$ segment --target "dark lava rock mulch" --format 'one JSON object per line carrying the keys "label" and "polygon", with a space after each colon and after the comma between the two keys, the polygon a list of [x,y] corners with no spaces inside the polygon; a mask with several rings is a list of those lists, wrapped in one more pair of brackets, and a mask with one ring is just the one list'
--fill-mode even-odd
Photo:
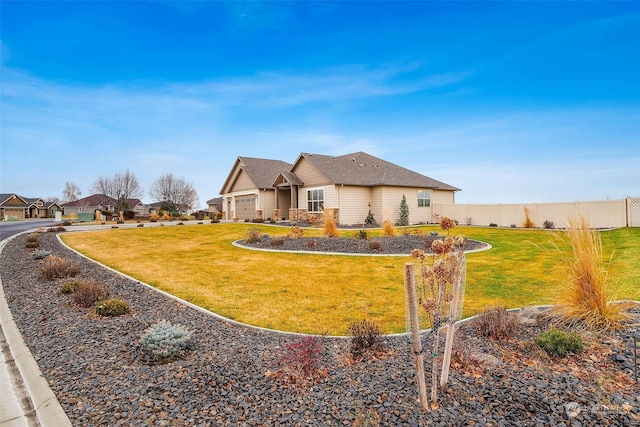
{"label": "dark lava rock mulch", "polygon": [[[403,254],[410,255],[413,249],[423,249],[427,254],[431,252],[432,241],[444,239],[444,236],[406,234],[393,237],[373,237],[369,239],[362,239],[346,237],[305,237],[297,238],[263,235],[258,241],[252,242],[242,240],[237,243],[248,247],[281,251],[301,251],[347,253],[352,254]],[[465,251],[485,249],[489,248],[488,244],[474,240],[467,240],[464,247]],[[372,245],[372,242],[378,242],[380,245]]]}
{"label": "dark lava rock mulch", "polygon": [[[542,325],[524,326],[518,340],[503,343],[479,338],[472,323],[462,326],[456,335],[454,364],[447,389],[440,393],[440,408],[426,413],[419,410],[413,366],[406,337],[386,337],[389,350],[384,358],[367,357],[360,363],[348,363],[349,339],[326,338],[321,361],[327,375],[308,387],[291,387],[267,373],[277,369],[277,355],[296,338],[289,335],[263,332],[225,322],[175,301],[139,283],[109,271],[63,247],[51,232],[41,235],[42,248],[72,261],[82,269],[81,278],[96,280],[130,305],[131,314],[106,319],[74,305],[70,297],[60,292],[61,280],[43,281],[39,277],[42,261],[33,260],[25,247],[25,236],[20,236],[6,245],[0,261],[2,283],[12,314],[43,373],[73,424],[78,426],[153,425],[190,426],[228,425],[233,426],[349,426],[368,419],[386,426],[568,426],[637,426],[640,418],[638,386],[631,376],[630,330],[578,356],[554,361],[530,344],[532,336],[541,330]],[[175,362],[153,365],[146,362],[138,341],[145,328],[163,318],[195,331],[192,349]],[[432,360],[426,356],[425,366],[428,379]]]}

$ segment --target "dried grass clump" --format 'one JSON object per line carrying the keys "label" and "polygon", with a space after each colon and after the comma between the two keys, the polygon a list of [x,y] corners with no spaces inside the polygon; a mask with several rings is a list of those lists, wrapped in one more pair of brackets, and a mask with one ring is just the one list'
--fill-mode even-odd
{"label": "dried grass clump", "polygon": [[523,223],[523,227],[526,228],[535,228],[537,227],[534,221],[530,218],[529,211],[527,207],[524,207],[525,217],[525,222]]}
{"label": "dried grass clump", "polygon": [[44,266],[41,271],[41,277],[45,280],[52,280],[59,278],[74,277],[80,273],[80,268],[67,259],[55,255],[51,255],[45,259]]}
{"label": "dried grass clump", "polygon": [[303,237],[304,231],[302,228],[297,225],[293,225],[295,226],[292,226],[289,236],[290,237],[293,239],[298,239],[302,237]]}
{"label": "dried grass clump", "polygon": [[386,346],[384,341],[382,329],[375,321],[365,319],[361,321],[355,321],[350,324],[348,328],[349,333],[351,336],[351,342],[350,351],[353,359],[361,359],[365,354],[370,353],[374,354],[384,350]]}
{"label": "dried grass clump", "polygon": [[516,335],[520,329],[520,325],[517,316],[507,311],[505,307],[495,307],[487,310],[478,317],[476,321],[479,334],[496,340],[503,340],[511,338]]}
{"label": "dried grass clump", "polygon": [[253,227],[249,229],[248,229],[246,233],[245,239],[247,243],[255,243],[261,240],[261,233],[259,228],[257,227]]}
{"label": "dried grass clump", "polygon": [[397,233],[395,227],[392,222],[388,219],[386,219],[383,223],[383,233],[385,237],[393,237],[397,235]]}
{"label": "dried grass clump", "polygon": [[567,222],[567,234],[571,247],[571,255],[566,258],[567,286],[562,288],[557,297],[559,301],[552,314],[559,318],[560,324],[598,332],[612,331],[623,325],[630,317],[629,304],[615,304],[611,303],[612,290],[606,281],[608,273],[603,261],[602,245],[599,233],[591,229],[588,220],[582,215],[569,215]]}
{"label": "dried grass clump", "polygon": [[98,301],[106,300],[109,296],[109,292],[96,282],[83,280],[78,283],[72,294],[74,302],[78,305],[84,308],[88,308],[94,306]]}
{"label": "dried grass clump", "polygon": [[323,209],[323,235],[326,237],[338,237],[339,235],[333,213],[333,209]]}

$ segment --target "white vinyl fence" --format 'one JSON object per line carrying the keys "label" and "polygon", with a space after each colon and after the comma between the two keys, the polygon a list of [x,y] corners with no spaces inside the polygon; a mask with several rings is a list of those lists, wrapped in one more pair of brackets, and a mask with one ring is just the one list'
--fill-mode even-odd
{"label": "white vinyl fence", "polygon": [[555,228],[562,228],[566,226],[566,219],[569,214],[583,214],[588,220],[592,227],[597,228],[640,227],[640,197],[630,197],[624,199],[599,201],[550,203],[512,204],[433,204],[433,213],[439,215],[440,218],[446,216],[456,220],[460,224],[482,225],[487,226],[494,224],[501,227],[522,227],[525,223],[527,214],[536,227],[543,227],[545,222],[553,223]]}

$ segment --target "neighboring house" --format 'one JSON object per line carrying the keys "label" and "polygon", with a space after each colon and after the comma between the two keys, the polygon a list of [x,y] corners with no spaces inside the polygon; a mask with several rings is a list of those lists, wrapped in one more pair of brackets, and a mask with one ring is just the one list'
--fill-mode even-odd
{"label": "neighboring house", "polygon": [[362,152],[340,156],[335,156],[301,153],[292,165],[278,160],[238,157],[221,190],[223,201],[224,218],[242,220],[265,219],[319,222],[324,209],[331,209],[338,222],[343,225],[363,224],[370,210],[378,224],[387,219],[398,222],[401,201],[404,194],[408,205],[410,223],[432,223],[432,203],[454,203],[457,188]]}
{"label": "neighboring house", "polygon": [[206,201],[206,202],[208,206],[208,214],[211,218],[212,217],[223,210],[222,207],[223,198],[221,197],[217,197]]}
{"label": "neighboring house", "polygon": [[[94,194],[84,198],[62,204],[62,208],[64,209],[64,215],[77,215],[81,213],[94,213],[98,210],[105,212],[114,212],[117,200],[103,194]],[[149,210],[147,206],[138,199],[128,199],[127,202],[129,210],[134,211],[136,216],[144,216],[149,214]]]}
{"label": "neighboring house", "polygon": [[57,202],[48,202],[41,198],[27,198],[14,193],[0,194],[0,218],[4,220],[34,218],[54,218],[57,211],[62,211],[62,207]]}

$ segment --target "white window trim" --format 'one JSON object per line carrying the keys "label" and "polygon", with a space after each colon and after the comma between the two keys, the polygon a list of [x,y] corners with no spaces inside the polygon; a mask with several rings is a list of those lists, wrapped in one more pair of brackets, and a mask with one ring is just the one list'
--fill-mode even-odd
{"label": "white window trim", "polygon": [[[431,190],[425,189],[423,190],[419,190],[417,193],[417,204],[418,208],[422,208],[424,207],[428,208],[431,207],[431,197],[432,195]],[[428,198],[420,197],[421,192],[422,193],[424,192],[428,193]],[[421,206],[421,201],[425,201],[426,199],[427,203],[428,204],[422,204]]]}
{"label": "white window trim", "polygon": [[[306,194],[307,212],[318,213],[323,211],[325,203],[325,191],[324,187],[318,187],[314,188],[306,188]],[[310,199],[310,195],[311,195],[313,191],[321,191],[322,193],[321,198],[315,199]],[[313,205],[314,203],[318,203],[318,210],[310,209],[310,205]]]}

